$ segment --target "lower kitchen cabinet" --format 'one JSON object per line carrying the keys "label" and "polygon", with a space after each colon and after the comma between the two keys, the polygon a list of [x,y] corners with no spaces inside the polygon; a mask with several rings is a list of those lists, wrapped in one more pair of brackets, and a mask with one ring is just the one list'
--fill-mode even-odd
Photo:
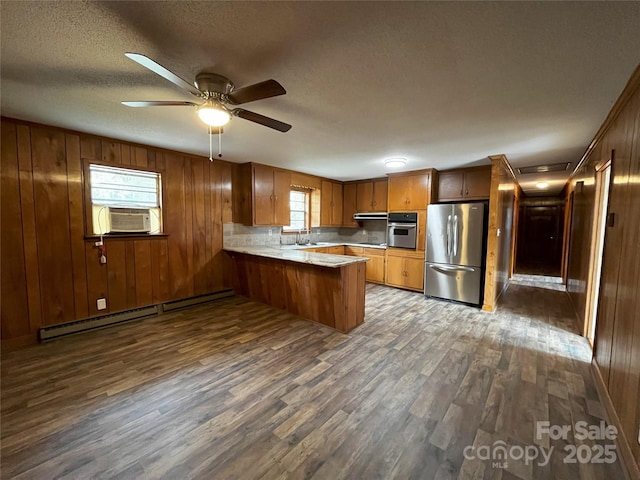
{"label": "lower kitchen cabinet", "polygon": [[404,251],[397,249],[387,249],[386,274],[386,284],[392,286],[423,292],[424,290],[424,252],[408,250]]}
{"label": "lower kitchen cabinet", "polygon": [[364,248],[363,256],[369,258],[369,260],[366,264],[366,281],[377,283],[384,283],[385,269],[385,261],[384,250],[369,248]]}
{"label": "lower kitchen cabinet", "polygon": [[367,282],[379,283],[384,284],[385,270],[385,250],[383,249],[368,248],[364,247],[345,246],[345,254],[347,255],[370,258],[366,265],[366,272],[365,277]]}
{"label": "lower kitchen cabinet", "polygon": [[344,255],[345,253],[345,247],[344,245],[341,245],[337,246],[327,247],[327,252],[325,253],[336,255]]}

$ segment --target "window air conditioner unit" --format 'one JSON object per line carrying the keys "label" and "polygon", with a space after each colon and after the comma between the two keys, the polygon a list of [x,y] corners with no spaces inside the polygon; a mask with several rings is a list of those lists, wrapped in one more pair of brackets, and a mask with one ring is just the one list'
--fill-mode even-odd
{"label": "window air conditioner unit", "polygon": [[109,233],[147,233],[151,231],[150,218],[150,213],[149,209],[130,208],[109,208],[109,213],[111,229]]}

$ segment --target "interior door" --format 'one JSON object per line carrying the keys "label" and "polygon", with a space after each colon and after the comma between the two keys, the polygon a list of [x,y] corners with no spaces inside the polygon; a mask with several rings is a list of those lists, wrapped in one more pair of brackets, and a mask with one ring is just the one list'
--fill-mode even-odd
{"label": "interior door", "polygon": [[516,260],[516,269],[518,273],[559,276],[561,271],[562,237],[564,210],[564,205],[527,205],[521,207],[518,237],[518,248]]}

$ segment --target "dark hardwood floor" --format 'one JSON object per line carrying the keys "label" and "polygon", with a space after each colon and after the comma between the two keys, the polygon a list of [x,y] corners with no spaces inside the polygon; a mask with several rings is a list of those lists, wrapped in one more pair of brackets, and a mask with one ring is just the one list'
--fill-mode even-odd
{"label": "dark hardwood floor", "polygon": [[[578,335],[566,292],[512,284],[495,315],[460,305],[427,299],[420,294],[367,284],[366,323],[347,335],[239,297],[3,353],[1,405],[1,478],[286,479],[413,479],[624,479],[621,463],[564,463],[566,445],[609,445],[611,441],[576,440],[571,432],[567,439],[536,438],[535,421],[568,426],[582,420],[595,425],[605,416],[590,373],[590,351],[586,340]],[[516,457],[518,448],[553,449],[549,463],[543,466],[522,459],[480,460],[478,446],[490,447],[502,441]],[[476,459],[465,459],[465,451],[476,454]]]}

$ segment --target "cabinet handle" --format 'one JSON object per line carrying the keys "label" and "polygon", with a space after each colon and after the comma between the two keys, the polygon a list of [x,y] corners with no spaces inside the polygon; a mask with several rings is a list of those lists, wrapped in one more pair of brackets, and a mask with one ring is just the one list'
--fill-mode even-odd
{"label": "cabinet handle", "polygon": [[275,195],[275,199],[277,202],[277,195]]}
{"label": "cabinet handle", "polygon": [[463,189],[461,189],[460,194],[460,196],[463,196],[464,192],[463,193]]}
{"label": "cabinet handle", "polygon": [[273,195],[270,195],[270,200],[273,200]]}
{"label": "cabinet handle", "polygon": [[468,188],[465,192],[466,195],[470,194],[469,193]]}

